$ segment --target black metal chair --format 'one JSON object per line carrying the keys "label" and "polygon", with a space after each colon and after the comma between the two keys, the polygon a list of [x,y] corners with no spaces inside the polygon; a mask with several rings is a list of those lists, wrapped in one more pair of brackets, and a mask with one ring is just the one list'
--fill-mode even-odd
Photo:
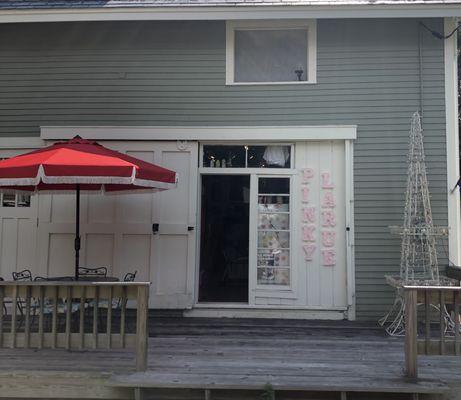
{"label": "black metal chair", "polygon": [[13,272],[12,275],[14,281],[33,281],[32,274],[30,270],[28,269],[24,269],[24,270],[17,272]]}
{"label": "black metal chair", "polygon": [[[33,281],[32,274],[30,270],[28,269],[24,269],[24,270],[16,272],[12,272],[12,276],[14,281],[18,281],[23,282]],[[20,318],[18,328],[20,328],[21,327],[24,320],[24,309],[26,306],[26,300],[19,297],[17,299],[17,307],[20,313]]]}
{"label": "black metal chair", "polygon": [[123,279],[124,282],[131,282],[135,281],[135,279],[137,274],[137,270],[136,270],[132,273],[126,273]]}

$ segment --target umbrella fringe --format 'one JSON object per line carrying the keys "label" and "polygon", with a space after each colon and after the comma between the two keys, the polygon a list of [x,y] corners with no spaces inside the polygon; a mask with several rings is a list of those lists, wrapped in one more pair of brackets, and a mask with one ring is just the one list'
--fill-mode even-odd
{"label": "umbrella fringe", "polygon": [[39,172],[35,178],[0,178],[0,186],[38,186],[41,182],[45,184],[78,184],[125,185],[131,185],[149,189],[147,188],[152,188],[164,190],[176,188],[177,184],[177,177],[175,177],[175,182],[173,183],[142,179],[130,177],[100,176],[51,176],[41,175],[39,170]]}

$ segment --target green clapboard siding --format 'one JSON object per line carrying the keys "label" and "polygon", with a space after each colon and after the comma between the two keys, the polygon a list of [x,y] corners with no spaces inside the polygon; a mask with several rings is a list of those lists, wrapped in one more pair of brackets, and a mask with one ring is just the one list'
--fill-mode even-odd
{"label": "green clapboard siding", "polygon": [[[14,24],[0,26],[0,136],[38,136],[40,125],[287,125],[358,124],[358,137],[355,147],[355,164],[356,278],[358,319],[375,319],[384,313],[392,301],[392,294],[382,275],[399,271],[399,239],[390,237],[388,226],[402,221],[406,166],[407,139],[411,114],[419,108],[422,87],[425,137],[433,210],[436,223],[447,225],[443,43],[425,32],[421,32],[422,86],[419,77],[420,63],[418,20],[395,19],[391,20],[319,20],[318,25],[318,83],[314,85],[241,86],[225,87],[225,26],[223,22],[153,22]],[[442,30],[442,20],[425,20],[434,29]],[[445,265],[446,243],[440,249],[441,264]]]}

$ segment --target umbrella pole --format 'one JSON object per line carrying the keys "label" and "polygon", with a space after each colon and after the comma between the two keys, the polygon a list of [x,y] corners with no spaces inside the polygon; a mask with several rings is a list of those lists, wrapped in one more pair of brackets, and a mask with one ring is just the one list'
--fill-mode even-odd
{"label": "umbrella pole", "polygon": [[78,183],[76,186],[76,226],[74,246],[75,250],[75,280],[77,280],[78,282],[79,276],[79,253],[81,245],[80,240],[80,186]]}

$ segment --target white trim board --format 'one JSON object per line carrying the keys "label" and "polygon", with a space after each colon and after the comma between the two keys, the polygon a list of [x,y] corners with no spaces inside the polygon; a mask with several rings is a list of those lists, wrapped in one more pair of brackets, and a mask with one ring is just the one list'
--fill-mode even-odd
{"label": "white trim board", "polygon": [[461,16],[461,4],[418,4],[384,5],[373,4],[369,5],[343,6],[332,3],[331,5],[321,6],[314,6],[310,5],[298,6],[289,5],[279,6],[246,5],[242,6],[224,7],[197,6],[179,7],[133,8],[66,9],[52,10],[47,9],[7,10],[2,10],[0,14],[0,23],[43,22],[92,21],[165,20],[216,20],[269,19],[283,18],[287,19],[322,18],[419,18],[454,17]]}
{"label": "white trim board", "polygon": [[266,306],[249,306],[214,304],[198,304],[189,310],[184,310],[183,316],[186,317],[242,318],[268,318],[291,319],[306,319],[329,320],[343,320],[345,316],[346,310],[318,310],[291,306],[286,308]]}
{"label": "white trim board", "polygon": [[190,140],[213,141],[219,140],[228,141],[257,141],[261,140],[272,141],[321,140],[349,140],[357,138],[357,125],[324,125],[322,126],[209,126],[185,127],[157,126],[153,127],[127,126],[40,126],[40,138],[44,140],[52,140],[69,139],[78,134],[84,138],[98,140]]}
{"label": "white trim board", "polygon": [[[459,138],[458,115],[458,87],[457,48],[457,35],[453,35],[452,37],[444,41],[445,77],[445,95],[446,119],[447,170],[448,202],[448,223],[450,227],[448,240],[449,244],[449,260],[456,265],[461,265],[461,226],[460,193],[459,188],[453,189],[460,176],[459,159]],[[448,34],[456,28],[458,21],[454,18],[446,18],[444,24],[445,34]]]}

